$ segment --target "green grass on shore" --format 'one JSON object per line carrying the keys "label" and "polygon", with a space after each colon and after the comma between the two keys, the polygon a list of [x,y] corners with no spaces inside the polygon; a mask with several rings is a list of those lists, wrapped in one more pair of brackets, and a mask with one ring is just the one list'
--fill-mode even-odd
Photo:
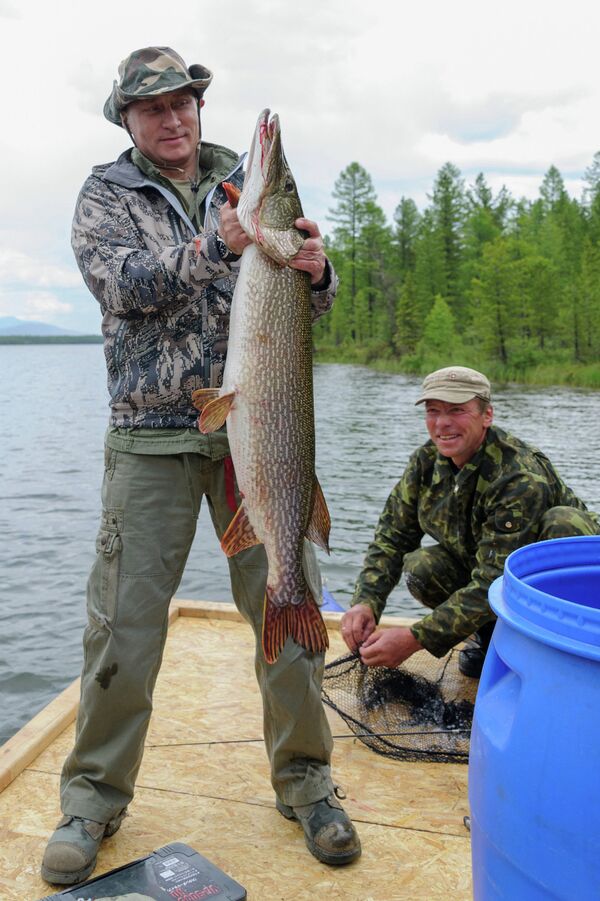
{"label": "green grass on shore", "polygon": [[[504,366],[496,361],[487,361],[467,352],[451,361],[459,365],[469,366],[484,372],[495,386],[514,384],[542,387],[559,386],[600,389],[600,362],[581,363],[560,359],[554,359],[547,362],[535,362],[528,366]],[[363,365],[378,371],[423,376],[437,368],[450,365],[449,359],[433,358],[421,360],[414,357],[399,357],[391,355],[388,346],[362,348],[322,346],[315,348],[314,360],[320,363],[339,363]]]}

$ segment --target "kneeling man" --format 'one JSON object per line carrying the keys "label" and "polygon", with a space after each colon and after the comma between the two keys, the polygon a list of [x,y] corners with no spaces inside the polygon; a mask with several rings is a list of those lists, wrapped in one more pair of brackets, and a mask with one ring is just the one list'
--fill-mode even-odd
{"label": "kneeling man", "polygon": [[[598,519],[562,480],[548,458],[539,450],[494,425],[489,381],[483,374],[469,368],[454,366],[434,371],[425,378],[417,404],[425,404],[425,423],[431,439],[413,453],[402,477],[392,491],[384,507],[358,579],[351,606],[342,619],[342,634],[350,650],[359,652],[364,664],[395,667],[423,647],[439,658],[468,636],[474,636],[459,656],[459,667],[466,676],[479,677],[496,618],[488,603],[488,590],[493,580],[502,574],[506,557],[518,547],[545,539],[600,534]],[[388,596],[403,574],[411,594],[433,611],[411,627],[376,628]],[[421,547],[423,535],[428,535],[437,543]]]}

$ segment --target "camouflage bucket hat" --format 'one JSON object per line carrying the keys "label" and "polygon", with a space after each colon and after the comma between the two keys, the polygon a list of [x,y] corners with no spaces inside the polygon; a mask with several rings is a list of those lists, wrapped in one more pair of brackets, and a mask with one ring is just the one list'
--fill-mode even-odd
{"label": "camouflage bucket hat", "polygon": [[121,126],[121,113],[130,102],[171,92],[186,87],[192,88],[200,99],[212,79],[212,72],[201,65],[192,65],[188,68],[182,58],[175,51],[168,47],[147,47],[133,52],[118,65],[119,81],[114,81],[111,93],[104,106],[104,115],[112,123]]}
{"label": "camouflage bucket hat", "polygon": [[415,404],[419,404],[429,400],[437,400],[452,403],[465,403],[474,398],[478,397],[489,402],[491,398],[491,390],[490,383],[486,376],[475,370],[466,367],[454,366],[441,369],[427,375],[423,382],[420,396]]}

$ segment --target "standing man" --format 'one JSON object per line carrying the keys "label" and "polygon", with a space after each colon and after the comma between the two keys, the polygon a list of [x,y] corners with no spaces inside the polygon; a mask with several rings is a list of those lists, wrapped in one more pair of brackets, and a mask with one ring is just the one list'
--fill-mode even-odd
{"label": "standing man", "polygon": [[[107,120],[127,130],[134,145],[114,163],[95,167],[79,195],[73,225],[72,245],[86,284],[101,306],[112,413],[106,439],[102,518],[87,595],[88,623],[84,637],[85,658],[75,745],[64,765],[61,784],[62,818],[46,849],[41,874],[50,883],[75,884],[91,874],[102,838],[116,832],[132,799],[152,705],[152,695],[166,637],[168,605],[178,586],[194,536],[201,499],[206,498],[217,535],[221,537],[234,515],[232,496],[237,493],[225,431],[203,436],[196,427],[197,412],[190,401],[193,389],[220,385],[225,361],[231,300],[241,253],[249,242],[225,196],[222,181],[243,184],[242,160],[230,149],[201,141],[200,111],[213,74],[201,65],[189,66],[169,47],[147,47],[125,58],[103,111]],[[311,654],[290,639],[275,664],[267,665],[261,650],[261,630],[267,566],[262,545],[229,558],[232,592],[237,607],[256,632],[256,673],[263,698],[265,740],[279,812],[301,822],[309,850],[327,864],[346,864],[360,855],[360,841],[335,795],[330,770],[332,741],[320,698],[323,654]],[[329,310],[338,283],[325,253],[317,224],[301,218],[295,223],[309,235],[291,265],[310,274],[314,318]],[[320,585],[314,552],[306,542],[305,573]]]}
{"label": "standing man", "polygon": [[[548,459],[537,449],[494,425],[489,382],[485,375],[469,368],[454,366],[435,371],[425,378],[417,404],[425,404],[425,423],[431,439],[412,455],[402,477],[387,500],[356,585],[351,607],[342,619],[342,633],[348,647],[368,665],[395,667],[423,647],[439,658],[474,632],[473,642],[459,654],[459,668],[466,676],[479,677],[496,619],[486,599],[492,580],[502,575],[505,558],[518,547],[548,538],[600,534],[597,518],[564,483]],[[410,592],[432,611],[413,626],[376,630],[376,625],[385,607],[387,597],[404,572]],[[421,540],[426,533],[436,543],[421,547]]]}

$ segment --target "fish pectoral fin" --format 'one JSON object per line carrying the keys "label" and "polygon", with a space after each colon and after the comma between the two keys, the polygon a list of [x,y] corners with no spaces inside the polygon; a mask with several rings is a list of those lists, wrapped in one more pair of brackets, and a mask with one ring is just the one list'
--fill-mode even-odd
{"label": "fish pectoral fin", "polygon": [[276,661],[289,635],[311,653],[324,652],[329,646],[327,629],[319,609],[307,585],[303,602],[297,605],[277,606],[272,599],[272,589],[267,585],[264,608],[263,620],[262,643],[263,651],[266,661],[271,664]]}
{"label": "fish pectoral fin", "polygon": [[331,523],[330,515],[328,509],[320,484],[315,475],[315,481],[313,495],[313,507],[310,521],[306,531],[306,537],[311,541],[321,547],[328,554],[330,553],[329,542],[329,538]]}
{"label": "fish pectoral fin", "polygon": [[229,203],[232,208],[236,208],[238,204],[239,198],[241,194],[241,190],[236,186],[232,183],[228,182],[222,182],[222,186],[225,192],[227,199]]}
{"label": "fish pectoral fin", "polygon": [[197,410],[202,411],[209,401],[213,400],[219,397],[220,389],[218,388],[203,388],[201,389],[197,389],[192,392],[192,404]]}
{"label": "fish pectoral fin", "polygon": [[203,408],[199,419],[198,426],[200,430],[203,434],[214,432],[223,426],[233,403],[235,396],[235,392],[231,392],[217,397],[208,401]]}
{"label": "fish pectoral fin", "polygon": [[241,551],[249,548],[261,543],[257,536],[248,518],[246,510],[243,503],[241,503],[234,517],[222,537],[221,542],[221,547],[227,557],[231,557]]}

